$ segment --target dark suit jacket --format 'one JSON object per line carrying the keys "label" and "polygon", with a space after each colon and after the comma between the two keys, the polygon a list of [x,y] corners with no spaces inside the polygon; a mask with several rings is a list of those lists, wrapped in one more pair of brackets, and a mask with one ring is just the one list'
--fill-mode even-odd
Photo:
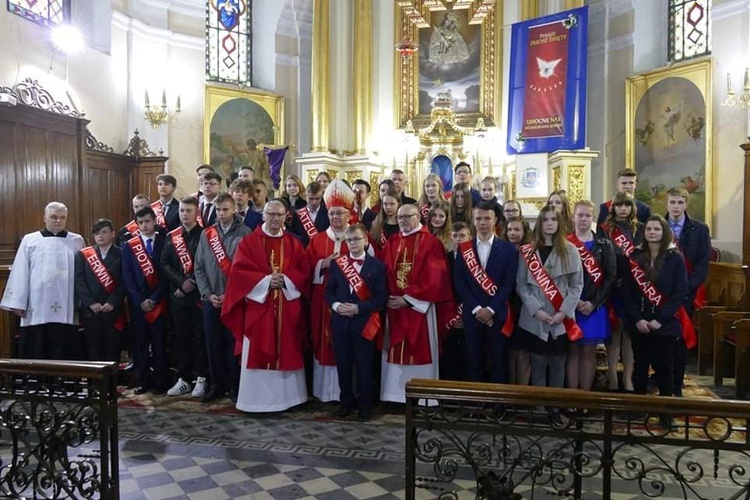
{"label": "dark suit jacket", "polygon": [[359,222],[363,224],[367,230],[369,232],[375,219],[378,214],[368,207],[364,212]]}
{"label": "dark suit jacket", "polygon": [[[200,298],[200,294],[197,286],[193,291],[181,298],[175,297],[175,293],[179,288],[181,291],[183,283],[189,279],[194,279],[194,271],[187,275],[183,272],[183,268],[169,234],[166,238],[165,246],[160,258],[160,263],[162,274],[169,284],[170,300],[179,305],[189,306],[198,304]],[[195,264],[195,257],[202,230],[203,229],[197,224],[184,238],[189,253],[193,260],[193,264]],[[182,231],[184,236],[184,229],[179,229]]]}
{"label": "dark suit jacket", "polygon": [[481,193],[477,189],[473,188],[470,188],[470,192],[472,199],[472,206],[475,207],[482,201],[481,197]]}
{"label": "dark suit jacket", "polygon": [[[307,247],[309,243],[309,237],[302,224],[296,211],[292,215],[292,222],[290,226],[289,231],[298,236],[302,242],[304,247]],[[328,217],[327,210],[324,203],[322,202],[314,221],[313,222],[318,232],[323,232],[331,225]]]}
{"label": "dark suit jacket", "polygon": [[[128,230],[126,225],[121,228],[118,232],[117,237],[115,244],[122,248],[133,236]],[[157,225],[155,227],[156,232],[158,233],[167,234],[167,229],[161,226]]]}
{"label": "dark suit jacket", "polygon": [[[217,218],[215,204],[215,199],[211,202],[212,206],[208,220],[203,219],[203,227],[207,227],[212,225],[216,223]],[[203,218],[203,214],[205,207],[205,203],[200,203],[199,208],[199,213]]]}
{"label": "dark suit jacket", "polygon": [[353,317],[342,316],[334,311],[332,315],[331,326],[334,331],[340,331],[346,329],[359,331],[363,329],[371,313],[385,310],[387,298],[387,289],[385,264],[376,258],[366,254],[360,274],[370,293],[370,299],[364,302],[359,299],[356,294],[350,291],[349,283],[338,265],[334,261],[329,269],[326,286],[326,301],[330,307],[334,302],[349,303],[355,303],[359,305],[359,314]]}
{"label": "dark suit jacket", "polygon": [[[689,297],[688,304],[692,304],[697,288],[707,280],[709,258],[711,249],[711,243],[709,230],[707,225],[699,221],[690,218],[686,212],[685,220],[679,240],[677,244],[687,263],[689,268],[688,275]],[[692,312],[692,306],[687,310]],[[668,219],[668,215],[664,217]]]}
{"label": "dark suit jacket", "polygon": [[[635,201],[637,210],[636,217],[639,222],[644,223],[651,215],[651,211],[650,206],[636,199]],[[597,220],[597,226],[601,225],[605,221],[610,209],[611,200],[601,204],[599,208],[599,212]]]}
{"label": "dark suit jacket", "polygon": [[167,231],[173,230],[181,225],[179,217],[179,201],[174,197],[168,205],[168,209],[165,218],[166,227]]}
{"label": "dark suit jacket", "polygon": [[[110,294],[106,291],[92,271],[90,265],[86,263],[82,253],[78,252],[75,257],[75,302],[88,311],[89,306],[95,303],[108,303],[113,306],[116,313],[122,306],[125,294],[122,272],[121,257],[121,249],[113,244],[108,251],[106,258],[102,261],[115,283],[115,290]],[[101,253],[98,247],[94,246],[97,255],[101,258]]]}
{"label": "dark suit jacket", "polygon": [[603,278],[598,287],[594,282],[586,270],[583,271],[584,285],[583,291],[581,295],[581,300],[585,300],[591,302],[595,309],[601,306],[608,300],[617,278],[617,259],[614,247],[614,243],[609,239],[603,236],[595,236],[594,242],[591,252],[603,273]]}
{"label": "dark suit jacket", "polygon": [[[471,275],[468,267],[460,253],[456,257],[454,276],[454,283],[460,301],[463,305],[463,316],[464,324],[468,326],[480,326],[472,311],[477,307],[491,307],[495,312],[493,317],[494,325],[498,330],[502,327],[507,315],[507,309],[506,302],[509,298],[511,291],[515,288],[518,263],[518,254],[516,248],[510,243],[495,236],[489,255],[485,272],[497,286],[497,291],[495,295],[491,296],[485,292]],[[473,238],[472,243],[478,261],[477,239]]]}
{"label": "dark suit jacket", "polygon": [[246,210],[244,219],[243,220],[244,225],[248,227],[252,230],[254,230],[263,223],[262,213],[254,211],[248,207]]}
{"label": "dark suit jacket", "polygon": [[124,285],[133,308],[140,310],[139,306],[145,299],[150,299],[158,303],[168,292],[168,281],[161,276],[160,262],[161,254],[165,245],[165,234],[157,232],[154,239],[153,253],[151,259],[153,265],[159,277],[157,285],[153,290],[147,285],[146,279],[131,249],[129,244],[125,243],[122,248],[122,268]]}

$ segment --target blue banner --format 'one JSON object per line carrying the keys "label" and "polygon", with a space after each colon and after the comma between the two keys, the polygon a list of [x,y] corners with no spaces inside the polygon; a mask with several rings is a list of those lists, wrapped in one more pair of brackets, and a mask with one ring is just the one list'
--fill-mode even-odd
{"label": "blue banner", "polygon": [[507,154],[521,154],[581,149],[585,148],[588,6],[514,24],[512,30],[509,88],[509,104]]}

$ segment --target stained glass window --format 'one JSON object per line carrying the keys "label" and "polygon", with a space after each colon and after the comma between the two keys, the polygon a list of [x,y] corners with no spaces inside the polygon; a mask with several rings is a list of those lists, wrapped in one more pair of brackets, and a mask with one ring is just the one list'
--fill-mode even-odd
{"label": "stained glass window", "polygon": [[251,0],[208,0],[206,10],[206,76],[207,80],[251,85]]}
{"label": "stained glass window", "polygon": [[709,16],[711,5],[711,0],[669,0],[668,41],[669,51],[668,55],[669,61],[674,62],[693,58],[711,53],[711,38]]}
{"label": "stained glass window", "polygon": [[7,0],[7,10],[12,13],[16,14],[38,24],[46,26],[53,26],[62,23],[69,18],[70,8],[69,0]]}

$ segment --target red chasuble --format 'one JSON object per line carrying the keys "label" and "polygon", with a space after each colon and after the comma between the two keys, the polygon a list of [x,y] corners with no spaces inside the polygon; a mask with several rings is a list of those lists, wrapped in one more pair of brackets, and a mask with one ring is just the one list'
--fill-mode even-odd
{"label": "red chasuble", "polygon": [[[399,296],[408,295],[416,299],[434,303],[438,309],[436,316],[440,318],[446,316],[439,311],[451,308],[455,312],[455,306],[443,244],[431,234],[423,225],[420,231],[405,237],[401,233],[395,234],[389,238],[383,251],[387,271],[388,295]],[[388,362],[396,364],[413,365],[429,364],[438,360],[431,360],[427,316],[407,306],[399,309],[386,309],[390,335],[390,347],[388,355]],[[439,318],[438,329],[442,326]]]}
{"label": "red chasuble", "polygon": [[241,240],[236,250],[227,284],[221,320],[233,332],[241,351],[242,337],[248,337],[250,344],[247,368],[292,371],[303,369],[302,342],[307,331],[301,298],[288,301],[281,290],[269,290],[266,300],[262,303],[246,299],[247,294],[264,278],[274,271],[283,273],[303,295],[307,296],[310,273],[303,247],[297,238],[285,232],[282,237],[271,237],[265,234],[260,226],[251,234]]}
{"label": "red chasuble", "polygon": [[[333,336],[330,325],[332,313],[330,307],[326,302],[325,296],[327,277],[327,270],[323,270],[323,283],[312,285],[312,294],[310,306],[311,331],[313,350],[315,358],[321,365],[336,366],[335,354],[333,344]],[[312,237],[306,251],[311,277],[319,260],[324,259],[333,253],[335,242],[330,238],[326,230]],[[348,247],[345,241],[341,241],[340,255],[348,255]]]}

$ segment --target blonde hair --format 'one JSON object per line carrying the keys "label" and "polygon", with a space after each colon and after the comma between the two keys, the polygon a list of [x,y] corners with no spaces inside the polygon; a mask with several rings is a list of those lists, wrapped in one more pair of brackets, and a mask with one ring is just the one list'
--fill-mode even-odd
{"label": "blonde hair", "polygon": [[[427,217],[427,225],[431,233],[439,239],[447,250],[450,248],[451,242],[450,236],[451,236],[452,225],[450,205],[448,202],[443,202],[437,201],[432,204]],[[432,225],[432,217],[438,209],[445,213],[446,217],[445,223],[442,227],[435,230]]]}
{"label": "blonde hair", "polygon": [[425,192],[425,188],[424,187],[427,181],[433,181],[437,182],[438,186],[438,200],[431,203],[442,202],[446,202],[447,204],[447,199],[445,197],[443,184],[442,180],[439,175],[434,173],[429,173],[425,178],[422,184],[422,192],[417,204],[420,208],[425,205],[431,205]]}

